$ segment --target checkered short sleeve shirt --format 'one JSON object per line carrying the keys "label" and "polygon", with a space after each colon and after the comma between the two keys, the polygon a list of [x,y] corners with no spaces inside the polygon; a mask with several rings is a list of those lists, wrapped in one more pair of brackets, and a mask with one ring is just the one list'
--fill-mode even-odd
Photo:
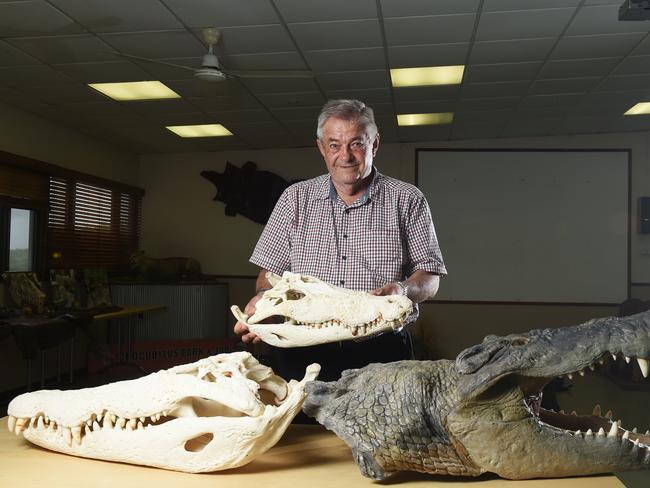
{"label": "checkered short sleeve shirt", "polygon": [[278,201],[250,259],[252,263],[278,274],[288,271],[315,276],[334,285],[356,290],[370,291],[391,282],[405,279],[418,269],[441,275],[447,274],[441,254],[427,201],[416,186],[380,174],[377,170],[366,194],[348,207],[338,196],[331,183],[330,176],[326,175],[294,184],[286,189]]}

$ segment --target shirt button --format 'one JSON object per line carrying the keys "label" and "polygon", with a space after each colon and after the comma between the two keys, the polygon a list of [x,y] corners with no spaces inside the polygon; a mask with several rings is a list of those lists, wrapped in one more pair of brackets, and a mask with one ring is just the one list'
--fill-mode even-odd
{"label": "shirt button", "polygon": [[349,209],[345,209],[344,212],[345,214],[349,214]]}
{"label": "shirt button", "polygon": [[345,283],[344,279],[343,281],[342,279],[340,282],[340,285],[344,285]]}
{"label": "shirt button", "polygon": [[348,238],[348,235],[347,234],[343,234],[343,238],[346,239]]}
{"label": "shirt button", "polygon": [[347,259],[347,256],[342,256],[342,259],[345,260]]}

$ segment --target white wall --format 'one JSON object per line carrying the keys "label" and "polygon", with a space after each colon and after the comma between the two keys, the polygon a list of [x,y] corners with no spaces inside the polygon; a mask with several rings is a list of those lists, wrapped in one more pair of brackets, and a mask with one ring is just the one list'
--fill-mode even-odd
{"label": "white wall", "polygon": [[0,150],[113,180],[132,185],[136,185],[138,181],[138,158],[136,154],[121,150],[107,143],[46,120],[17,108],[0,103]]}
{"label": "white wall", "polygon": [[[143,228],[142,247],[153,256],[187,255],[201,260],[205,272],[215,274],[255,274],[256,268],[248,264],[248,258],[263,227],[241,216],[231,217],[224,216],[224,203],[211,200],[215,193],[214,185],[199,175],[202,170],[213,170],[222,172],[227,160],[238,166],[249,160],[256,162],[259,169],[271,171],[287,179],[306,178],[324,173],[325,166],[316,148],[160,155],[145,155],[141,157],[140,184],[146,191],[143,209]],[[587,149],[610,148],[629,148],[632,152],[632,283],[650,283],[650,248],[650,235],[641,235],[636,232],[637,210],[637,197],[650,194],[650,166],[647,133],[624,133],[558,137],[408,144],[385,144],[381,146],[376,161],[377,168],[386,174],[411,182],[415,180],[415,149],[426,147],[525,148],[576,148]],[[439,235],[444,256],[445,236]],[[433,207],[434,223],[436,211]]]}

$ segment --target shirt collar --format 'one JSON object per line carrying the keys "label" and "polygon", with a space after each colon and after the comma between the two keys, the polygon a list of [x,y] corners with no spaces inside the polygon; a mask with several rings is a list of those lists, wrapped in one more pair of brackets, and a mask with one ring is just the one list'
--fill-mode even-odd
{"label": "shirt collar", "polygon": [[[370,183],[363,194],[358,201],[359,206],[363,204],[372,199],[373,193],[378,193],[378,184],[381,174],[373,167],[371,175],[371,179]],[[338,196],[330,175],[326,180],[327,183],[320,187],[319,198],[328,198],[332,201],[336,201]],[[326,187],[328,188],[327,195],[324,195]]]}

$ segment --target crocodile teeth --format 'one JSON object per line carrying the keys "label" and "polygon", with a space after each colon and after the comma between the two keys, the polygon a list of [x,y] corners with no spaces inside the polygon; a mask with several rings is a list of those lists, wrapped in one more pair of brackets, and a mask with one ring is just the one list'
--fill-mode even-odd
{"label": "crocodile teeth", "polygon": [[600,417],[601,415],[601,408],[599,404],[596,404],[593,409],[592,414],[593,416],[597,416]]}
{"label": "crocodile teeth", "polygon": [[605,437],[606,434],[605,433],[604,429],[601,427],[598,432],[597,435],[599,437]]}
{"label": "crocodile teeth", "polygon": [[593,431],[590,429],[589,428],[585,434],[585,436],[593,436]]}
{"label": "crocodile teeth", "polygon": [[618,422],[613,422],[610,430],[607,435],[607,437],[617,437],[618,429]]}
{"label": "crocodile teeth", "polygon": [[68,427],[63,427],[62,430],[62,435],[67,445],[70,446],[72,445],[72,436],[71,429]]}
{"label": "crocodile teeth", "polygon": [[16,423],[16,418],[12,416],[9,416],[8,421],[8,430],[13,433]]}
{"label": "crocodile teeth", "polygon": [[81,428],[80,426],[76,426],[71,429],[72,437],[77,444],[78,445],[82,444],[81,443]]}
{"label": "crocodile teeth", "polygon": [[629,433],[630,435],[629,431],[625,431],[622,437],[622,439],[627,440],[629,439]]}
{"label": "crocodile teeth", "polygon": [[647,359],[641,358],[636,358],[644,378],[647,378],[649,373],[650,367],[649,361]]}

